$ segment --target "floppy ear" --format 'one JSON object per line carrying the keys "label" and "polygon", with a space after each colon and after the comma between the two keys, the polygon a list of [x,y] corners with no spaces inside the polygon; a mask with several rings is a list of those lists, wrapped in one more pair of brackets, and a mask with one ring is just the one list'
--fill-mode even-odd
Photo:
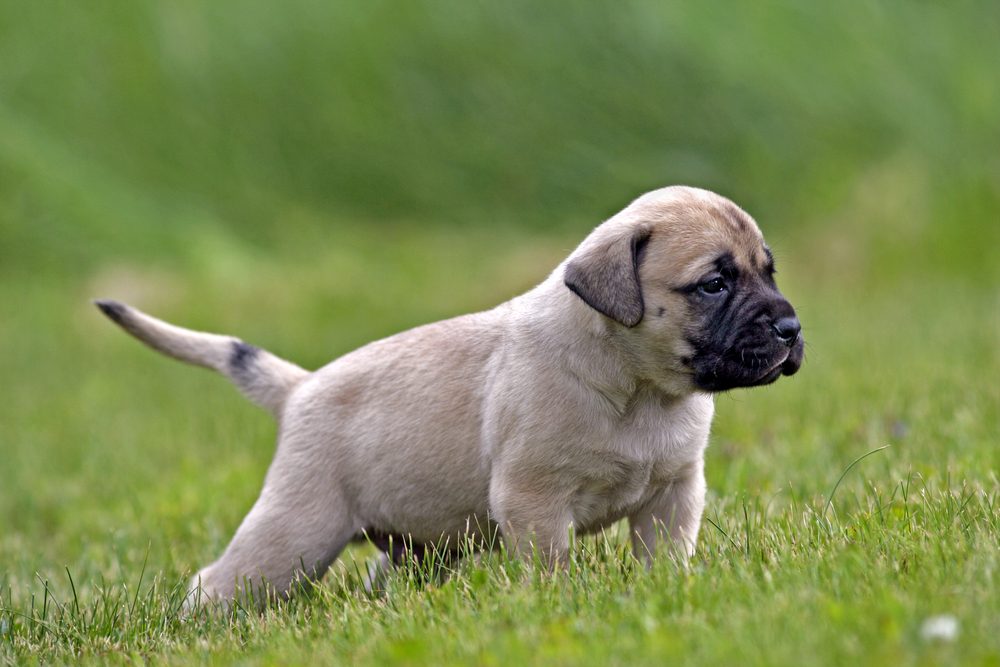
{"label": "floppy ear", "polygon": [[568,288],[594,309],[606,316],[628,327],[634,327],[641,322],[644,312],[644,304],[639,280],[638,271],[645,247],[650,235],[649,230],[640,228],[623,233],[589,248],[566,265],[564,273],[564,281]]}

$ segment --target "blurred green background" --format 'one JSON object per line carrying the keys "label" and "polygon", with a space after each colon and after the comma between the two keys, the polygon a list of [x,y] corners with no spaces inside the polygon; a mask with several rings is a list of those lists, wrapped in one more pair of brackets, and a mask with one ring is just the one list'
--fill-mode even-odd
{"label": "blurred green background", "polygon": [[[134,574],[148,551],[152,570],[180,577],[217,554],[254,498],[272,451],[273,425],[216,378],[155,357],[105,323],[88,303],[91,296],[117,297],[179,324],[241,336],[311,368],[374,338],[425,322],[494,305],[536,284],[594,226],[646,190],[677,182],[713,189],[734,199],[758,220],[778,258],[779,283],[799,310],[809,347],[803,372],[769,389],[722,396],[708,464],[713,506],[725,517],[740,494],[824,497],[850,461],[879,445],[893,444],[843,484],[845,493],[888,487],[914,473],[940,489],[954,482],[996,494],[1000,416],[1000,7],[992,2],[691,3],[371,2],[0,2],[0,585],[22,602],[41,576],[55,578],[66,564],[85,582]],[[996,594],[984,601],[994,611],[967,631],[995,645]],[[913,592],[895,611],[914,622],[932,591]],[[935,591],[966,590],[945,577]],[[970,569],[981,592],[982,562]]]}
{"label": "blurred green background", "polygon": [[751,210],[772,233],[818,226],[895,240],[882,249],[894,264],[928,263],[958,272],[975,260],[995,278],[1000,157],[999,13],[993,3],[847,2],[832,8],[794,3],[727,4],[625,2],[574,8],[527,2],[373,2],[360,4],[298,1],[279,9],[266,2],[3,3],[0,15],[1,230],[3,270],[63,272],[113,257],[161,260],[190,253],[190,235],[232,238],[259,250],[306,232],[335,236],[338,222],[453,225],[456,235],[471,226],[502,224],[581,231],[644,190],[679,181],[722,191]]}

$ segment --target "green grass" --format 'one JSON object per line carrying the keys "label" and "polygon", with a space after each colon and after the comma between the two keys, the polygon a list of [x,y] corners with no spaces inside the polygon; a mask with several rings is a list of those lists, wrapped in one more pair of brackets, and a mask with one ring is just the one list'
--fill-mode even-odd
{"label": "green grass", "polygon": [[[740,6],[633,2],[559,10],[528,3],[333,3],[296,0],[278,14],[266,3],[103,3],[50,5],[0,1],[0,549],[0,663],[135,662],[585,664],[1000,664],[1000,526],[1000,87],[996,84],[999,14],[994,3],[771,3]],[[376,338],[431,320],[493,306],[539,281],[596,223],[644,189],[673,182],[715,187],[756,215],[778,257],[779,283],[799,310],[808,343],[805,367],[772,387],[720,395],[708,460],[709,502],[698,553],[687,572],[664,560],[647,573],[630,561],[619,533],[579,541],[570,573],[549,578],[500,555],[465,563],[446,581],[420,585],[411,571],[396,574],[387,597],[370,597],[357,584],[370,550],[353,547],[318,588],[266,612],[182,618],[177,613],[185,578],[220,552],[255,498],[273,451],[274,425],[218,377],[159,358],[113,328],[88,302],[94,296],[116,296],[179,324],[238,335],[310,368]],[[939,613],[956,617],[961,633],[953,642],[925,640],[920,626]]]}
{"label": "green grass", "polygon": [[[466,234],[427,229],[400,231],[391,245],[383,232],[343,231],[351,249],[314,247],[278,259],[258,258],[251,271],[238,251],[215,253],[201,268],[121,267],[77,285],[5,285],[1,297],[21,313],[1,328],[6,376],[22,378],[2,406],[6,463],[0,498],[3,626],[0,648],[8,660],[149,657],[175,662],[190,658],[295,663],[310,660],[381,663],[386,660],[497,662],[659,662],[670,659],[747,664],[818,664],[857,659],[880,664],[989,663],[1000,656],[996,627],[1000,606],[993,579],[998,563],[997,425],[1000,421],[998,319],[995,290],[957,287],[870,289],[862,299],[816,282],[809,271],[821,261],[772,237],[782,253],[781,278],[806,321],[810,351],[803,372],[770,388],[721,396],[708,463],[710,498],[700,551],[688,573],[664,561],[645,574],[622,554],[620,536],[584,540],[571,574],[547,580],[499,558],[465,566],[445,583],[418,587],[401,574],[384,600],[365,596],[351,567],[336,570],[313,595],[260,615],[181,621],[176,612],[186,575],[219,552],[254,498],[273,449],[270,418],[244,403],[221,378],[159,358],[110,327],[86,301],[96,288],[135,290],[144,306],[176,321],[236,333],[313,366],[368,339],[429,318],[489,305],[541,277],[572,239],[477,232]],[[962,634],[954,644],[927,643],[919,637],[923,619],[944,612],[958,617]],[[272,279],[283,270],[303,291],[271,302]],[[366,550],[347,554],[363,569]],[[852,460],[888,444],[846,472]]]}

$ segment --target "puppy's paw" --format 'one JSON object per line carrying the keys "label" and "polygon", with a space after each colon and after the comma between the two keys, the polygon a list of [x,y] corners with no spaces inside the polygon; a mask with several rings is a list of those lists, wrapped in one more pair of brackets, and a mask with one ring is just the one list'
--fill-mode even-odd
{"label": "puppy's paw", "polygon": [[389,582],[391,572],[394,566],[391,559],[387,553],[381,552],[378,556],[369,563],[364,579],[363,584],[365,592],[370,595],[383,596],[388,594]]}
{"label": "puppy's paw", "polygon": [[206,568],[198,573],[189,581],[181,611],[181,618],[188,618],[199,613],[210,613],[221,612],[225,614],[230,612],[236,599],[237,590],[234,585],[224,590],[213,583]]}

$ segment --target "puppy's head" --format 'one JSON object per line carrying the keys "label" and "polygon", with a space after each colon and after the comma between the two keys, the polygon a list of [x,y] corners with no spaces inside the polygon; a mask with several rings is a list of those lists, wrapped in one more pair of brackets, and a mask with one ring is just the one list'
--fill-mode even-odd
{"label": "puppy's head", "polygon": [[771,383],[782,375],[794,375],[803,361],[804,343],[794,309],[776,287],[774,260],[754,220],[729,200],[710,192],[686,187],[670,187],[648,193],[596,229],[571,256],[564,267],[565,285],[605,318],[608,334],[620,343],[633,363],[637,374],[659,384],[713,392]]}

